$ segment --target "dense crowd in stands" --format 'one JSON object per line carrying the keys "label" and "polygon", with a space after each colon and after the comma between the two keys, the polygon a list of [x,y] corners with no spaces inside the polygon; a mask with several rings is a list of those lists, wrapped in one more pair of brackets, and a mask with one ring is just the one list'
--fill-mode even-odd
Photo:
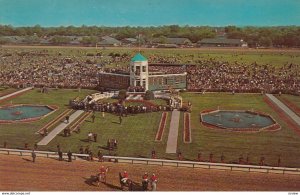
{"label": "dense crowd in stands", "polygon": [[150,65],[148,69],[150,73],[151,72],[155,73],[172,74],[177,74],[186,72],[186,66],[184,65]]}
{"label": "dense crowd in stands", "polygon": [[57,56],[41,56],[36,53],[31,52],[24,55],[19,55],[15,53],[11,56],[1,57],[0,60],[1,67],[0,72],[0,85],[7,85],[15,87],[19,87],[27,84],[36,86],[37,87],[44,86],[56,88],[76,88],[80,87],[85,88],[95,88],[97,85],[97,79],[96,75],[99,68],[98,66],[92,65],[87,64],[86,61],[76,57],[68,58]]}
{"label": "dense crowd in stands", "polygon": [[299,92],[300,88],[300,78],[299,65],[293,64],[288,64],[280,68],[276,68],[271,65],[259,65],[255,63],[248,65],[236,63],[234,64],[229,64],[228,62],[208,61],[203,61],[198,66],[187,66],[187,89],[193,91],[205,90],[206,91],[223,91],[246,92],[283,92],[287,93],[294,92]]}
{"label": "dense crowd in stands", "polygon": [[150,57],[149,55],[148,61],[150,62],[161,63],[176,64],[181,63],[181,61],[179,57],[177,56],[165,56],[155,55],[151,55]]}
{"label": "dense crowd in stands", "polygon": [[[180,65],[180,57],[189,57],[187,56],[169,56],[163,57],[160,55],[150,55],[148,58],[150,64],[155,64],[149,66],[149,72],[173,74],[187,72],[187,89],[193,91],[224,91],[247,92],[259,92],[263,91],[270,92],[276,92],[280,91],[284,93],[299,92],[300,88],[300,69],[299,64],[295,64],[287,63],[279,68],[269,64],[267,65],[258,64],[254,61],[251,65],[238,62],[230,63],[224,60],[223,61],[212,58],[208,60],[194,60],[195,65]],[[98,73],[103,72],[129,74],[128,66],[122,66],[117,64],[127,63],[131,60],[129,55],[116,57],[106,56],[76,56],[76,53],[67,57],[60,54],[52,55],[46,50],[34,50],[27,52],[22,52],[3,50],[0,53],[0,85],[6,85],[14,87],[18,87],[26,85],[32,85],[36,87],[41,87],[43,86],[57,88],[86,88],[95,89],[99,84]],[[106,68],[110,64],[116,64],[115,68]],[[173,64],[171,65],[159,65],[162,63]],[[189,58],[194,59],[194,55]]]}

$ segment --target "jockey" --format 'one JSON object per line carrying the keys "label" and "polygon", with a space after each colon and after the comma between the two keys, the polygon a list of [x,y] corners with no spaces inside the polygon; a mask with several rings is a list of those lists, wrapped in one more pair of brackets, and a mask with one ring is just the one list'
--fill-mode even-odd
{"label": "jockey", "polygon": [[142,178],[142,179],[144,182],[148,182],[148,174],[149,173],[145,172]]}
{"label": "jockey", "polygon": [[148,189],[148,174],[146,171],[142,177],[142,189],[143,191],[147,191]]}
{"label": "jockey", "polygon": [[120,180],[124,183],[126,183],[127,179],[128,179],[128,175],[127,171],[124,171],[123,176],[124,177]]}
{"label": "jockey", "polygon": [[155,184],[158,180],[158,177],[153,173],[151,177],[151,182],[155,182]]}
{"label": "jockey", "polygon": [[105,174],[106,172],[106,170],[104,166],[102,165],[100,168],[100,172],[98,173],[102,174]]}

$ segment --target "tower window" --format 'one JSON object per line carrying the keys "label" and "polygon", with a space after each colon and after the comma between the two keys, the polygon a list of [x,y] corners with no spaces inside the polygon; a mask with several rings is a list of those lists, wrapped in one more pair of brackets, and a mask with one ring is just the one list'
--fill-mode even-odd
{"label": "tower window", "polygon": [[138,75],[140,74],[140,67],[138,65],[136,68],[135,74]]}

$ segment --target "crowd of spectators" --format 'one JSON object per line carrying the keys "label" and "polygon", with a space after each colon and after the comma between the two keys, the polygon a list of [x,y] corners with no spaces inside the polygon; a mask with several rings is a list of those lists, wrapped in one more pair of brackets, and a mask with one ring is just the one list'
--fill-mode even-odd
{"label": "crowd of spectators", "polygon": [[94,88],[98,85],[97,75],[97,71],[99,71],[99,66],[87,64],[85,59],[83,59],[73,56],[72,58],[68,58],[57,55],[58,56],[48,55],[42,55],[37,52],[29,52],[22,55],[17,53],[13,53],[9,56],[2,54],[0,61],[1,68],[0,71],[0,85],[6,85],[14,87],[21,87],[25,85],[32,85],[36,87],[46,86],[56,88]]}
{"label": "crowd of spectators", "polygon": [[[186,55],[173,55],[165,56],[152,54],[148,56],[150,73],[173,74],[187,72],[187,89],[191,91],[224,91],[247,92],[276,92],[280,91],[283,93],[299,92],[300,88],[300,69],[299,64],[288,63],[277,67],[270,64],[261,65],[254,62],[249,64],[238,62],[228,62],[224,59],[215,58],[194,60],[194,55],[190,56]],[[129,67],[130,55],[112,55],[108,56],[96,55],[82,55],[81,50],[66,56],[57,52],[55,55],[47,50],[32,50],[25,52],[6,50],[0,51],[0,85],[7,85],[13,87],[21,87],[25,85],[29,85],[37,87],[66,88],[83,88],[96,89],[99,83],[98,73],[103,72],[125,74],[129,74]],[[190,57],[194,65],[177,65],[181,63],[181,57],[186,58]],[[115,68],[108,68],[107,65],[112,65],[113,63]],[[125,62],[128,66],[122,66]]]}
{"label": "crowd of spectators", "polygon": [[157,63],[162,63],[175,64],[182,63],[179,56],[171,55],[173,56],[166,56],[156,55],[152,55],[148,57],[148,61],[150,62]]}
{"label": "crowd of spectators", "polygon": [[148,69],[150,73],[151,72],[158,74],[156,73],[160,74],[158,73],[167,74],[177,74],[186,72],[186,65],[170,65],[172,64],[165,65],[161,64],[161,65],[152,64],[151,66],[150,64]]}
{"label": "crowd of spectators", "polygon": [[87,102],[74,100],[70,100],[69,106],[73,109],[80,110],[88,110],[102,112],[106,112],[124,116],[126,116],[129,114],[133,114],[150,112],[165,111],[170,111],[174,108],[168,105],[159,105],[142,103],[138,105],[130,105],[124,106],[121,104],[117,102],[113,103],[103,102],[97,102],[90,104]]}
{"label": "crowd of spectators", "polygon": [[288,64],[277,68],[271,65],[259,65],[255,62],[247,65],[236,62],[232,65],[227,62],[215,61],[209,60],[211,61],[201,61],[201,64],[187,66],[187,89],[191,91],[221,91],[244,92],[279,92],[290,93],[299,92],[300,88],[300,67],[296,64]]}

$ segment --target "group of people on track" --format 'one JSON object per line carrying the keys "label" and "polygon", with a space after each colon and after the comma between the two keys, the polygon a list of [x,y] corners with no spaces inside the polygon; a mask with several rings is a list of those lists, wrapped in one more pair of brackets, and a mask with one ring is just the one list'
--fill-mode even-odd
{"label": "group of people on track", "polygon": [[[158,178],[156,174],[154,172],[150,177],[149,175],[146,171],[142,176],[142,182],[141,180],[142,187],[142,191],[146,191],[150,189],[148,189],[149,183],[151,187],[150,191],[156,191],[156,185],[158,181]],[[101,181],[106,183],[106,174],[108,171],[108,167],[101,165],[100,170],[99,168],[98,179],[98,187]],[[122,176],[123,177],[119,180],[124,184],[126,184],[129,179],[129,174],[126,170],[121,174]]]}

